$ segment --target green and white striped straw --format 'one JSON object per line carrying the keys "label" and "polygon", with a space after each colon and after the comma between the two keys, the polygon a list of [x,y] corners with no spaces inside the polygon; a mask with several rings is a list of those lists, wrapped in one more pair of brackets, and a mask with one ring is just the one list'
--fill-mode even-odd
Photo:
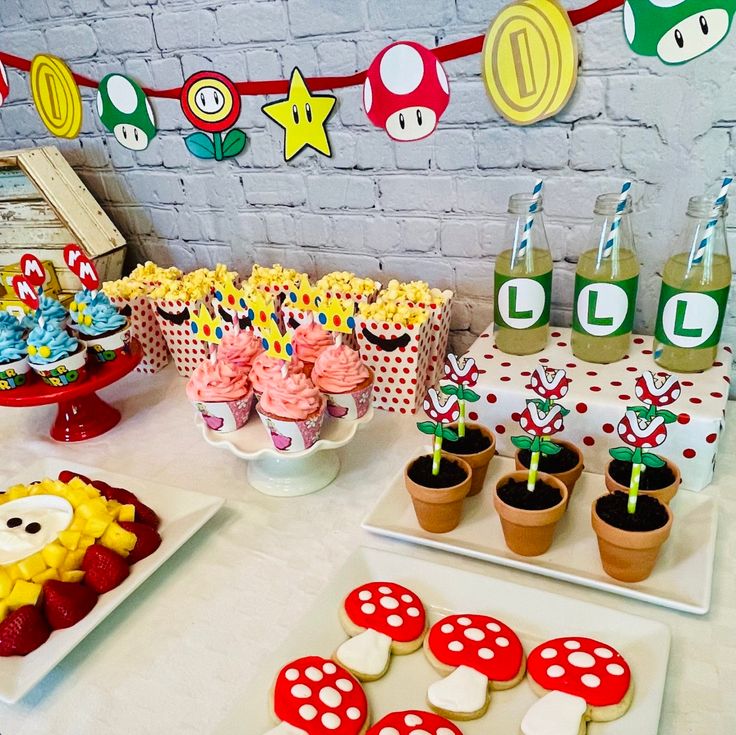
{"label": "green and white striped straw", "polygon": [[611,223],[609,237],[604,246],[601,253],[601,259],[606,259],[610,257],[615,243],[618,231],[620,227],[623,213],[625,209],[628,198],[628,193],[632,186],[631,181],[626,181],[622,186],[614,217]]}
{"label": "green and white striped straw", "polygon": [[534,223],[534,218],[539,206],[539,201],[543,185],[543,180],[538,179],[534,187],[532,193],[532,200],[530,204],[526,221],[523,230],[523,237],[519,246],[516,259],[517,261],[525,257],[529,241],[530,232]]}
{"label": "green and white striped straw", "polygon": [[714,213],[711,218],[707,223],[704,235],[695,252],[691,254],[690,267],[700,264],[702,261],[711,238],[717,224],[718,219],[715,215],[715,210],[724,205],[725,203],[729,188],[734,178],[728,176],[724,178],[720,192],[714,203],[713,209]]}

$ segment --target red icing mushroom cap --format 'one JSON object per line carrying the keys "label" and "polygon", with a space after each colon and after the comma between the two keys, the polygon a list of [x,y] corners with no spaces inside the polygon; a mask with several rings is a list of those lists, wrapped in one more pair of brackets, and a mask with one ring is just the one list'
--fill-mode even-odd
{"label": "red icing mushroom cap", "polygon": [[518,674],[523,662],[523,650],[521,642],[513,630],[500,621],[490,616],[465,614],[448,616],[435,623],[429,631],[427,644],[431,653],[442,664],[453,667],[466,666],[484,675],[491,681],[509,681],[514,679]]}
{"label": "red icing mushroom cap", "polygon": [[396,642],[410,642],[422,637],[426,623],[426,613],[420,598],[412,591],[398,584],[391,582],[370,582],[351,591],[344,602],[345,613],[356,626],[373,630],[386,635]]}
{"label": "red icing mushroom cap", "polygon": [[408,710],[388,714],[370,728],[365,735],[463,735],[460,729],[451,722],[437,714],[416,710]]}
{"label": "red icing mushroom cap", "polygon": [[551,640],[537,646],[528,656],[527,669],[530,677],[545,690],[554,690],[583,698],[589,706],[600,707],[615,705],[622,701],[630,686],[631,678],[630,668],[623,657],[610,646],[593,639],[580,637],[564,637]]}
{"label": "red icing mushroom cap", "polygon": [[277,677],[274,692],[274,713],[278,719],[303,730],[309,735],[358,735],[365,725],[368,714],[368,705],[363,689],[351,674],[333,661],[316,656],[308,656],[291,662],[282,668]]}

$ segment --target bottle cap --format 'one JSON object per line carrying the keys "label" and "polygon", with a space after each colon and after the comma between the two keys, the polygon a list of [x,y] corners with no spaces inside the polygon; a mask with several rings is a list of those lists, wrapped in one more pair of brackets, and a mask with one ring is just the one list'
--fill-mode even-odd
{"label": "bottle cap", "polygon": [[[620,197],[620,193],[613,192],[600,195],[596,198],[594,210],[594,214],[612,217],[615,216],[618,203]],[[626,200],[626,204],[622,214],[630,214],[632,210],[632,201],[629,195]]]}
{"label": "bottle cap", "polygon": [[[510,196],[508,204],[508,212],[512,214],[521,214],[525,215],[529,213],[529,208],[532,203],[533,199],[531,195],[526,193],[518,193]],[[538,204],[536,212],[538,213],[543,211],[543,195],[540,194],[538,200]]]}

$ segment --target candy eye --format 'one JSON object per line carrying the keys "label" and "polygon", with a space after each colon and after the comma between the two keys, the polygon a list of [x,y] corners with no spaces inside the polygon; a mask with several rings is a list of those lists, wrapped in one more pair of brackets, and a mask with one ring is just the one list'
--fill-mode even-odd
{"label": "candy eye", "polygon": [[37,348],[33,345],[28,345],[28,354],[32,356],[36,355],[37,353]]}
{"label": "candy eye", "polygon": [[39,348],[38,353],[41,357],[48,358],[51,354],[51,349],[47,346],[43,346]]}
{"label": "candy eye", "polygon": [[69,307],[70,309],[70,311],[75,312],[78,310],[78,306],[77,302],[72,302]]}

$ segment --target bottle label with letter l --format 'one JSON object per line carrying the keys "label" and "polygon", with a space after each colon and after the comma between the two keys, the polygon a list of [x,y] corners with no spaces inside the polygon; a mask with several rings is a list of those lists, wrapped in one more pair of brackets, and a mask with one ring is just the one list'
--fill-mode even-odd
{"label": "bottle label with letter l", "polygon": [[576,273],[573,318],[573,331],[598,337],[618,336],[630,333],[633,329],[638,285],[638,276],[615,282],[592,280]]}
{"label": "bottle label with letter l", "polygon": [[544,326],[550,322],[552,270],[538,276],[519,277],[502,275],[496,272],[494,276],[494,319],[496,327],[524,330]]}

